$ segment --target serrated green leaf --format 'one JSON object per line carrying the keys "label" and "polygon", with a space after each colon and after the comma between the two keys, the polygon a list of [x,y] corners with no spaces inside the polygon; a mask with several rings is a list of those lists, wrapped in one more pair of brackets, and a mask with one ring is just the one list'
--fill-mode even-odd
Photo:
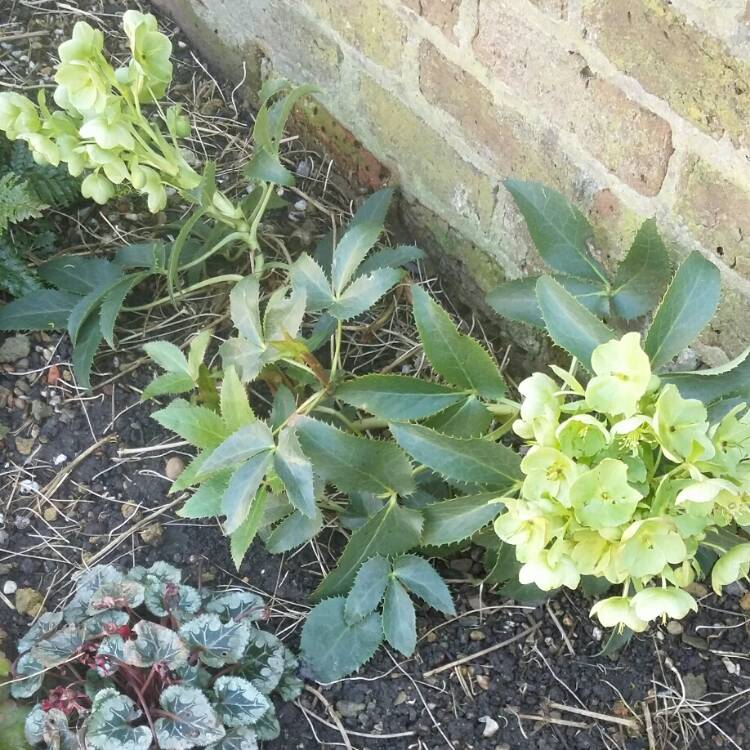
{"label": "serrated green leaf", "polygon": [[263,148],[257,148],[249,161],[243,170],[244,176],[249,180],[261,181],[289,187],[295,185],[295,179],[293,174],[281,164],[278,156],[270,154]]}
{"label": "serrated green leaf", "polygon": [[390,492],[407,495],[414,491],[415,486],[411,473],[411,465],[403,452],[394,443],[367,439],[349,435],[325,423],[306,417],[300,417],[295,420],[298,436],[305,454],[312,460],[316,472],[322,479],[335,485],[343,492],[360,491],[380,494]]}
{"label": "serrated green leaf", "polygon": [[135,285],[147,278],[148,274],[140,273],[125,277],[109,289],[103,296],[100,311],[100,326],[102,335],[105,341],[114,349],[114,326],[125,299]]}
{"label": "serrated green leaf", "polygon": [[313,539],[323,527],[323,515],[317,507],[311,517],[307,516],[296,510],[281,521],[274,529],[268,537],[265,543],[266,549],[273,554],[278,554],[289,551]]}
{"label": "serrated green leaf", "polygon": [[147,355],[163,369],[168,372],[185,374],[191,377],[190,370],[187,359],[183,353],[178,347],[171,343],[166,341],[155,341],[147,343],[143,347]]}
{"label": "serrated green leaf", "polygon": [[225,737],[225,731],[204,693],[200,689],[177,685],[171,685],[162,692],[159,703],[168,716],[158,718],[155,723],[156,738],[162,750],[188,750],[193,747],[217,742]]}
{"label": "serrated green leaf", "polygon": [[306,309],[306,293],[304,289],[293,289],[289,287],[282,287],[274,291],[269,299],[265,309],[263,327],[266,342],[285,342],[295,339],[299,333]]}
{"label": "serrated green leaf", "polygon": [[377,555],[365,561],[358,570],[352,587],[346,599],[345,610],[345,618],[348,623],[352,624],[362,619],[378,608],[387,587],[391,571],[391,564],[388,559]]}
{"label": "serrated green leaf", "polygon": [[489,428],[493,419],[492,415],[484,405],[474,396],[469,396],[462,401],[429,419],[424,424],[439,432],[450,436],[464,438],[481,436],[485,434]]}
{"label": "serrated green leaf", "polygon": [[577,277],[607,282],[606,274],[600,263],[590,255],[588,246],[593,240],[592,228],[580,211],[558,192],[537,183],[508,179],[504,183],[525,219],[532,239],[542,259],[553,269],[559,272]]}
{"label": "serrated green leaf", "polygon": [[231,365],[225,369],[220,393],[221,413],[229,431],[235,431],[244,426],[249,424],[255,420],[255,415],[250,405],[246,390],[237,373],[236,369]]}
{"label": "serrated green leaf", "polygon": [[431,416],[464,399],[464,395],[446,386],[412,377],[396,375],[381,375],[373,374],[356,378],[342,384],[336,391],[335,396],[349,404],[385,419],[416,420]]}
{"label": "serrated green leaf", "polygon": [[237,283],[233,288],[230,294],[230,310],[232,321],[241,335],[253,346],[261,350],[265,348],[263,332],[260,316],[260,289],[258,279],[253,276],[248,276]]}
{"label": "serrated green leaf", "polygon": [[657,368],[667,363],[694,340],[711,319],[719,303],[721,282],[718,268],[695,250],[680,265],[655,313],[644,342],[644,349],[651,359],[652,367]]}
{"label": "serrated green leaf", "polygon": [[85,389],[90,389],[90,379],[94,357],[103,339],[100,327],[99,313],[95,313],[88,318],[80,330],[73,352],[72,361],[73,367],[79,386]]}
{"label": "serrated green leaf", "polygon": [[345,605],[345,597],[333,597],[321,602],[311,610],[304,624],[301,641],[301,655],[316,679],[322,682],[332,682],[356,670],[372,657],[382,641],[381,615],[374,613],[353,624],[348,624],[344,617]]}
{"label": "serrated green leaf", "polygon": [[179,630],[179,636],[192,650],[197,651],[200,660],[209,667],[219,668],[229,664],[236,664],[241,661],[246,647],[250,638],[250,626],[243,622],[230,621],[225,623],[215,614],[203,614],[182,625]]}
{"label": "serrated green leaf", "polygon": [[391,423],[389,427],[399,445],[418,462],[423,464],[447,479],[458,482],[501,488],[506,488],[523,477],[520,468],[520,457],[511,449],[498,443],[480,439],[460,439],[441,434],[427,427],[416,425]]}
{"label": "serrated green leaf", "polygon": [[190,375],[183,373],[168,372],[154,378],[144,390],[142,394],[142,399],[147,400],[162,395],[174,395],[188,392],[194,389],[195,385]]}
{"label": "serrated green leaf", "polygon": [[389,644],[405,656],[408,657],[412,655],[416,646],[416,618],[414,606],[405,588],[396,579],[390,579],[385,595],[382,618],[384,635]]}
{"label": "serrated green leaf", "polygon": [[471,389],[483,397],[493,400],[503,398],[506,391],[505,382],[496,364],[484,348],[476,340],[459,332],[446,312],[421,287],[413,286],[412,290],[414,314],[416,323],[425,354],[435,371],[451,384],[461,388]]}
{"label": "serrated green leaf", "polygon": [[151,415],[159,424],[177,434],[185,440],[199,448],[210,449],[216,448],[227,436],[227,430],[221,418],[214,412],[204,407],[191,404],[183,399],[176,399],[165,408],[155,412]]}
{"label": "serrated green leaf", "polygon": [[237,429],[218,445],[203,463],[197,477],[205,477],[216,471],[233,467],[251,458],[259,453],[270,450],[274,447],[273,435],[267,425],[262,420],[256,420]]}
{"label": "serrated green leaf", "polygon": [[381,268],[397,268],[402,267],[406,264],[420,260],[424,257],[424,252],[420,249],[414,246],[401,245],[394,248],[384,248],[369,255],[359,267],[355,274],[354,278],[370,273]]}
{"label": "serrated green leaf", "polygon": [[39,267],[39,274],[45,281],[61,290],[83,296],[99,287],[116,283],[121,277],[121,269],[117,266],[102,258],[94,258],[83,256],[63,256],[46,262]]}
{"label": "serrated green leaf", "polygon": [[451,616],[455,615],[455,609],[452,598],[447,586],[442,578],[426,560],[416,555],[410,554],[398,557],[393,560],[393,572],[396,577],[409,591],[417,596],[430,606],[444,614]]}
{"label": "serrated green leaf", "polygon": [[333,293],[325,273],[318,263],[307,254],[303,253],[290,268],[290,277],[292,285],[296,288],[302,289],[306,292],[307,309],[313,313],[327,308],[333,301]]}
{"label": "serrated green leaf", "polygon": [[382,232],[386,214],[393,194],[393,188],[384,188],[369,196],[356,213],[335,249],[333,257],[332,270],[333,289],[336,295],[340,295]]}
{"label": "serrated green leaf", "polygon": [[330,572],[312,594],[313,601],[348,591],[354,580],[357,572],[364,561],[376,555],[389,556],[403,553],[420,544],[423,519],[419,511],[400,506],[395,500],[391,500],[362,526],[353,532],[334,570]]}
{"label": "serrated green leaf", "polygon": [[283,483],[290,502],[296,509],[309,518],[314,518],[317,510],[313,480],[313,466],[303,452],[293,429],[287,428],[279,432],[277,449],[274,458],[274,465],[276,472]]}
{"label": "serrated green leaf", "polygon": [[206,750],[258,750],[258,744],[257,736],[253,728],[247,727],[236,727],[228,730],[225,736],[219,742],[206,747]]}
{"label": "serrated green leaf", "polygon": [[712,404],[725,399],[738,398],[750,400],[750,347],[732,361],[718,367],[691,372],[668,373],[661,377],[664,382],[675,384],[683,398],[693,398],[701,400],[706,404]]}
{"label": "serrated green leaf", "polygon": [[248,517],[260,486],[271,463],[273,455],[271,450],[264,450],[255,454],[233,473],[222,500],[222,513],[226,516],[225,527],[226,533],[231,533],[239,530]]}
{"label": "serrated green leaf", "polygon": [[190,463],[183,470],[169,488],[169,494],[173,494],[198,484],[196,477],[203,463],[210,454],[210,450],[199,451]]}
{"label": "serrated green leaf", "polygon": [[210,329],[204,329],[191,339],[188,349],[188,371],[192,378],[197,381],[200,372],[200,368],[203,363],[207,349],[211,341],[212,335]]}
{"label": "serrated green leaf", "polygon": [[590,312],[557,282],[550,277],[543,276],[538,279],[536,287],[537,299],[548,334],[556,344],[580,360],[587,369],[591,371],[591,355],[595,347],[616,337],[615,333]]}
{"label": "serrated green leaf", "polygon": [[504,506],[500,503],[491,501],[497,498],[497,493],[484,493],[476,495],[455,498],[428,504],[423,509],[425,521],[422,539],[424,545],[437,546],[454,543],[466,539],[487,525],[502,511]]}
{"label": "serrated green leaf", "polygon": [[343,293],[336,297],[328,309],[329,314],[338,320],[343,322],[358,316],[370,308],[385,294],[403,278],[405,272],[400,269],[384,268],[359,277],[348,286]]}
{"label": "serrated green leaf", "polygon": [[278,637],[267,631],[260,630],[256,628],[250,628],[250,637],[240,664],[235,672],[251,682],[262,693],[268,695],[276,688],[284,671],[285,663],[285,647]]}
{"label": "serrated green leaf", "polygon": [[269,701],[252,683],[241,677],[224,675],[218,678],[213,685],[215,699],[214,706],[225,726],[234,727],[253,725],[269,708]]}
{"label": "serrated green leaf", "polygon": [[643,223],[637,232],[630,250],[618,268],[614,279],[612,291],[612,305],[616,314],[626,321],[647,314],[657,305],[669,281],[671,273],[669,257],[663,242],[658,232],[655,220],[649,219]]}
{"label": "serrated green leaf", "polygon": [[70,313],[81,297],[68,292],[46,289],[36,290],[30,294],[19,299],[14,300],[0,308],[0,330],[6,331],[17,330],[42,330],[65,329]]}
{"label": "serrated green leaf", "polygon": [[256,535],[261,525],[268,496],[262,488],[256,495],[252,502],[249,513],[238,529],[230,535],[230,551],[232,559],[238,571],[245,555]]}
{"label": "serrated green leaf", "polygon": [[231,473],[227,470],[205,480],[178,511],[177,515],[183,518],[195,519],[216,517],[221,515],[222,499],[228,486]]}
{"label": "serrated green leaf", "polygon": [[111,688],[100,692],[107,694],[102,698],[98,698],[95,702],[86,725],[86,746],[94,750],[111,750],[115,747],[119,750],[148,750],[151,746],[153,739],[152,731],[146,726],[132,726],[132,722],[139,720],[142,714],[136,707],[134,701]]}

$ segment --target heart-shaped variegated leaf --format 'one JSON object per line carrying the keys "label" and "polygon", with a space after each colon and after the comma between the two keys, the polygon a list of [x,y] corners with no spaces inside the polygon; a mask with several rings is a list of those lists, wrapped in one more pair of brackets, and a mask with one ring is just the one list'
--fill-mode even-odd
{"label": "heart-shaped variegated leaf", "polygon": [[61,624],[63,617],[62,612],[47,612],[40,616],[25,635],[20,640],[17,645],[17,649],[19,653],[24,653],[29,650],[41,640],[54,631]]}
{"label": "heart-shaped variegated leaf", "polygon": [[275,692],[285,701],[293,701],[300,695],[304,687],[304,683],[297,675],[299,667],[299,662],[297,658],[290,649],[285,647],[284,650],[284,671]]}
{"label": "heart-shaped variegated leaf", "polygon": [[156,561],[150,568],[145,568],[141,566],[137,566],[131,569],[127,576],[128,580],[133,580],[146,585],[154,581],[169,582],[176,584],[181,584],[181,571],[177,568],[163,561]]}
{"label": "heart-shaped variegated leaf", "polygon": [[255,730],[248,727],[237,727],[227,731],[226,736],[218,742],[207,747],[206,750],[257,750],[258,746],[258,742]]}
{"label": "heart-shaped variegated leaf", "polygon": [[206,612],[218,614],[222,619],[245,620],[250,622],[264,619],[266,615],[266,606],[264,601],[260,596],[248,591],[228,591],[221,594],[215,595],[208,600],[205,607]]}
{"label": "heart-shaped variegated leaf", "polygon": [[64,661],[77,652],[87,640],[84,628],[79,625],[68,625],[41,641],[29,652],[33,658],[46,667],[52,667]]}
{"label": "heart-shaped variegated leaf", "polygon": [[158,581],[148,581],[145,586],[144,600],[147,607],[156,617],[163,617],[173,613],[179,621],[184,621],[199,610],[201,605],[201,596],[196,588],[186,585],[179,585],[172,582]]}
{"label": "heart-shaped variegated leaf", "polygon": [[147,621],[141,620],[132,628],[136,639],[124,641],[123,650],[123,660],[128,664],[139,667],[149,667],[157,663],[161,663],[173,670],[182,667],[187,664],[189,653],[187,646],[174,631],[169,628]]}
{"label": "heart-shaped variegated leaf", "polygon": [[134,609],[141,605],[144,599],[144,586],[136,581],[123,580],[104,584],[95,591],[90,598],[87,610],[91,616],[104,610],[129,608]]}
{"label": "heart-shaped variegated leaf", "polygon": [[284,670],[284,645],[276,636],[269,632],[251,628],[248,643],[238,672],[264,694],[269,694],[278,684]]}
{"label": "heart-shaped variegated leaf", "polygon": [[44,719],[42,725],[43,742],[50,748],[65,750],[82,750],[83,746],[77,734],[72,731],[69,725],[68,717],[60,709],[51,709],[44,714]]}
{"label": "heart-shaped variegated leaf", "polygon": [[238,623],[234,621],[223,623],[217,614],[204,614],[183,625],[179,631],[179,635],[191,649],[196,650],[202,662],[211,667],[221,667],[227,664],[239,662],[242,658],[250,636],[250,626],[243,622]]}
{"label": "heart-shaped variegated leaf", "polygon": [[110,634],[116,629],[128,624],[130,617],[127,612],[116,610],[107,610],[87,618],[82,623],[86,639],[89,640]]}
{"label": "heart-shaped variegated leaf", "polygon": [[216,680],[213,687],[215,698],[214,705],[224,724],[229,727],[236,727],[252,725],[262,717],[270,706],[269,700],[251,683],[247,680],[237,676],[222,676]]}
{"label": "heart-shaped variegated leaf", "polygon": [[209,687],[212,676],[208,670],[200,664],[192,664],[188,663],[182,667],[177,669],[176,672],[180,679],[181,684],[191,687],[205,689]]}
{"label": "heart-shaped variegated leaf", "polygon": [[97,590],[105,584],[117,582],[123,579],[123,574],[111,565],[101,565],[90,569],[81,575],[76,582],[76,592],[68,605],[64,608],[64,616],[67,623],[77,622],[85,616],[90,599]]}
{"label": "heart-shaped variegated leaf", "polygon": [[187,750],[196,746],[202,746],[222,740],[225,735],[225,731],[204,693],[200,689],[176,685],[172,685],[163,692],[160,699],[161,708],[170,715],[156,720],[155,727],[157,740],[161,750]]}
{"label": "heart-shaped variegated leaf", "polygon": [[103,690],[95,699],[86,726],[86,748],[97,750],[149,750],[153,739],[152,731],[146,726],[132,726],[132,723],[140,718],[141,714],[132,700],[113,689]]}
{"label": "heart-shaped variegated leaf", "polygon": [[280,734],[280,726],[273,703],[271,703],[268,710],[256,723],[253,728],[259,741],[270,741],[277,738]]}
{"label": "heart-shaped variegated leaf", "polygon": [[25,738],[29,745],[35,746],[43,742],[44,736],[43,728],[44,730],[45,713],[40,704],[36,704],[28,713],[24,724],[24,732]]}
{"label": "heart-shaped variegated leaf", "polygon": [[41,662],[34,657],[31,653],[27,652],[20,657],[16,664],[15,673],[15,679],[20,680],[11,684],[10,689],[11,694],[14,698],[23,699],[31,697],[41,687],[44,677],[44,667]]}

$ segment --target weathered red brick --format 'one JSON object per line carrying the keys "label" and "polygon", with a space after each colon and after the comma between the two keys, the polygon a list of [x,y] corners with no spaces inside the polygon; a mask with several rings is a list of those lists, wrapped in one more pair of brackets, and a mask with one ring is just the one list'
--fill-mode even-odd
{"label": "weathered red brick", "polygon": [[509,0],[479,0],[479,30],[473,44],[477,57],[490,71],[524,100],[533,104],[540,113],[548,118],[551,126],[574,134],[585,148],[606,167],[634,189],[645,195],[656,195],[661,188],[672,152],[671,128],[665,120],[630,99],[617,87],[595,75],[581,55],[533,27]]}
{"label": "weathered red brick", "polygon": [[455,40],[455,27],[458,22],[461,0],[402,0],[403,4],[419,15],[423,16],[426,20],[440,29],[450,38]]}

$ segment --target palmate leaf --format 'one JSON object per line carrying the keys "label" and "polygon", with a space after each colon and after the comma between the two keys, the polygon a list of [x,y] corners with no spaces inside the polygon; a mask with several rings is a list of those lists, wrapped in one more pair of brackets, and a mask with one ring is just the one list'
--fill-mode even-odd
{"label": "palmate leaf", "polygon": [[497,497],[497,493],[486,493],[444,500],[426,505],[422,510],[425,521],[422,537],[423,544],[431,546],[439,546],[462,541],[486,526],[503,510],[504,506],[498,502],[493,502]]}
{"label": "palmate leaf", "polygon": [[333,597],[320,602],[309,614],[304,624],[301,641],[301,650],[302,658],[317,680],[324,682],[332,682],[356,670],[372,657],[381,643],[383,635],[380,614],[373,613],[353,624],[349,624],[345,618],[345,597]]}
{"label": "palmate leaf", "polygon": [[39,274],[45,281],[61,290],[72,292],[81,296],[85,296],[96,289],[115,284],[122,277],[122,271],[120,267],[102,258],[92,258],[84,256],[65,256],[48,261],[39,267]]}
{"label": "palmate leaf", "polygon": [[459,438],[479,437],[487,432],[493,420],[493,416],[483,404],[474,396],[469,396],[456,404],[428,419],[424,424],[440,433]]}
{"label": "palmate leaf", "polygon": [[263,331],[261,324],[260,309],[260,286],[257,278],[253,276],[248,276],[239,281],[233,288],[230,294],[230,310],[232,321],[239,332],[249,344],[262,350],[265,346]]}
{"label": "palmate leaf", "polygon": [[465,395],[449,387],[412,377],[396,375],[378,375],[374,374],[355,378],[344,383],[336,390],[335,396],[349,404],[384,419],[417,420],[431,416],[464,399]]}
{"label": "palmate leaf", "polygon": [[396,578],[411,592],[435,609],[449,616],[455,615],[455,607],[447,586],[441,577],[426,560],[416,555],[409,554],[398,557],[393,560],[393,572]]}
{"label": "palmate leaf", "polygon": [[416,460],[451,481],[501,488],[506,488],[522,478],[520,467],[520,457],[511,449],[498,443],[480,439],[460,439],[441,434],[427,427],[416,425],[391,423],[388,427],[399,445]]}
{"label": "palmate leaf", "polygon": [[252,683],[263,694],[270,694],[278,685],[285,668],[284,658],[285,654],[285,648],[282,642],[272,633],[252,627],[249,630],[250,636],[240,663],[234,672]]}
{"label": "palmate leaf", "polygon": [[365,561],[357,572],[353,585],[346,599],[345,608],[345,618],[348,623],[352,624],[362,619],[377,609],[385,592],[391,572],[391,563],[384,557],[377,555]]}
{"label": "palmate leaf", "polygon": [[308,517],[297,510],[285,517],[273,530],[265,541],[266,549],[273,554],[279,554],[289,551],[306,543],[314,538],[322,528],[324,520],[321,511],[316,508],[312,516]]}
{"label": "palmate leaf", "polygon": [[147,355],[163,369],[168,372],[177,373],[181,373],[191,377],[190,369],[187,358],[179,348],[170,342],[164,341],[155,341],[147,343],[143,347]]}
{"label": "palmate leaf", "polygon": [[47,289],[36,290],[31,294],[11,302],[0,308],[0,330],[6,331],[17,330],[42,330],[65,329],[71,311],[80,298],[78,295],[69,292]]}
{"label": "palmate leaf", "polygon": [[718,268],[695,250],[680,265],[655,313],[644,342],[644,349],[651,359],[652,368],[657,368],[667,363],[694,340],[714,315],[720,299],[720,274]]}
{"label": "palmate leaf", "polygon": [[325,309],[333,302],[334,296],[325,272],[317,262],[307,254],[303,253],[290,268],[290,276],[293,287],[305,290],[307,302],[307,309],[311,312],[317,312]]}
{"label": "palmate leaf", "polygon": [[230,727],[236,727],[252,725],[267,711],[270,705],[268,699],[248,680],[235,676],[221,676],[214,682],[213,689],[215,697],[214,706],[225,726]]}
{"label": "palmate leaf", "polygon": [[204,614],[182,625],[179,631],[179,635],[186,644],[198,652],[199,659],[209,667],[219,668],[227,664],[236,664],[241,660],[250,637],[250,627],[245,623],[231,620],[225,623],[215,614]]}
{"label": "palmate leaf", "polygon": [[536,287],[537,299],[548,334],[556,344],[580,360],[587,369],[591,371],[591,355],[595,347],[616,337],[615,333],[582,305],[556,281],[550,277],[543,276],[538,279]]}
{"label": "palmate leaf", "polygon": [[219,415],[204,407],[192,404],[182,399],[176,399],[163,409],[156,411],[151,415],[159,424],[175,433],[198,448],[213,449],[220,445],[224,439],[228,437],[228,431],[223,421]]}
{"label": "palmate leaf", "polygon": [[94,750],[111,750],[115,747],[119,750],[149,750],[153,739],[152,731],[146,726],[133,727],[132,723],[140,718],[141,714],[132,700],[113,689],[107,689],[100,692],[95,698],[90,716],[86,725],[86,746]]}
{"label": "palmate leaf", "polygon": [[[237,429],[218,445],[203,463],[197,475],[198,479],[204,478],[217,471],[234,467],[246,461],[261,452],[271,450],[274,446],[272,434],[267,425],[262,420],[256,420]],[[225,433],[226,428],[222,428]]]}
{"label": "palmate leaf", "polygon": [[154,378],[143,391],[142,396],[143,401],[162,395],[175,395],[191,391],[195,388],[195,383],[190,375],[183,373],[168,372]]}
{"label": "palmate leaf", "polygon": [[699,399],[706,404],[713,404],[725,399],[738,398],[744,400],[750,400],[750,347],[732,361],[718,367],[691,372],[668,373],[661,377],[665,382],[675,384],[683,397]]}
{"label": "palmate leaf", "polygon": [[312,594],[313,601],[348,591],[355,578],[357,572],[364,561],[375,555],[387,556],[400,554],[413,548],[420,543],[423,519],[419,511],[400,506],[395,500],[391,500],[378,512],[352,534],[334,570],[330,572]]}
{"label": "palmate leaf", "polygon": [[384,248],[375,252],[370,254],[362,263],[355,274],[354,278],[369,274],[374,271],[383,268],[397,268],[424,258],[424,252],[420,249],[414,246],[409,246],[401,245],[394,248]]}
{"label": "palmate leaf", "polygon": [[162,750],[188,750],[193,747],[218,742],[225,736],[225,732],[215,712],[204,693],[199,689],[172,684],[161,693],[160,704],[163,710],[169,714],[169,718],[158,718],[155,723],[156,738]]}
{"label": "palmate leaf", "polygon": [[221,511],[226,517],[224,526],[227,533],[237,532],[248,518],[252,507],[257,501],[258,490],[272,462],[273,454],[271,450],[265,450],[254,455],[232,474],[222,501]]}
{"label": "palmate leaf", "polygon": [[504,397],[506,390],[505,383],[496,364],[487,352],[476,340],[459,332],[448,315],[421,287],[413,286],[412,290],[414,314],[416,323],[425,354],[435,371],[448,382],[455,386],[473,390],[481,396],[490,399],[499,399]]}
{"label": "palmate leaf", "polygon": [[414,606],[404,586],[395,579],[390,579],[385,594],[382,617],[384,635],[390,645],[407,657],[412,655],[416,646],[416,616]]}
{"label": "palmate leaf", "polygon": [[561,194],[538,183],[509,179],[504,183],[525,219],[532,239],[543,260],[555,271],[576,277],[607,282],[607,277],[602,265],[589,253],[588,246],[593,240],[593,231],[585,217]]}
{"label": "palmate leaf", "polygon": [[116,319],[120,312],[125,299],[135,286],[148,277],[148,273],[135,273],[122,279],[111,287],[104,295],[102,299],[100,313],[100,327],[103,338],[113,349],[115,348],[114,331]]}
{"label": "palmate leaf", "polygon": [[274,458],[274,467],[286,490],[289,501],[299,512],[311,519],[316,516],[317,506],[316,506],[312,464],[303,453],[296,435],[293,429],[288,428],[279,432],[277,449]]}
{"label": "palmate leaf", "polygon": [[238,571],[245,555],[261,527],[268,498],[267,494],[262,487],[252,501],[250,509],[245,519],[237,529],[230,534],[230,554]]}
{"label": "palmate leaf", "polygon": [[410,494],[415,487],[411,472],[411,466],[405,454],[393,443],[368,439],[349,435],[330,425],[308,417],[297,417],[294,421],[299,439],[306,456],[312,460],[316,472],[322,479],[335,485],[343,492],[360,491],[364,492]]}
{"label": "palmate leaf", "polygon": [[671,274],[669,256],[657,229],[655,220],[649,219],[641,225],[626,257],[618,267],[612,287],[612,305],[615,313],[623,319],[628,320],[647,314],[657,305],[669,281]]}
{"label": "palmate leaf", "polygon": [[239,377],[235,368],[231,365],[224,370],[220,396],[220,405],[222,417],[229,430],[233,432],[249,424],[255,420],[255,415],[250,405],[245,387]]}
{"label": "palmate leaf", "polygon": [[85,389],[90,389],[90,377],[94,358],[103,338],[101,332],[100,317],[98,312],[88,317],[79,332],[73,352],[72,360],[73,368],[78,380],[78,384]]}
{"label": "palmate leaf", "polygon": [[335,299],[328,309],[330,315],[342,322],[358,316],[371,307],[385,294],[404,277],[404,271],[400,269],[388,268],[383,268],[359,277],[355,280],[339,295]]}

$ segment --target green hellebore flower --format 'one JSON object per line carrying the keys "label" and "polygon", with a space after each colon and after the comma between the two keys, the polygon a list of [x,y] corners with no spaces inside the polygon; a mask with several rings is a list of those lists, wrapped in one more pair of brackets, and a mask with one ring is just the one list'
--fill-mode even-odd
{"label": "green hellebore flower", "polygon": [[129,10],[123,15],[123,27],[129,42],[132,58],[129,68],[129,78],[132,83],[146,83],[140,89],[146,98],[151,98],[151,92],[156,99],[163,95],[172,78],[172,65],[170,60],[172,45],[167,36],[158,31],[157,21],[152,14],[144,14],[137,11]]}
{"label": "green hellebore flower", "polygon": [[597,531],[586,529],[581,529],[574,533],[574,545],[570,555],[581,575],[592,575],[606,578],[613,582],[621,582],[623,577],[619,576],[613,564],[615,554],[617,547],[616,540],[609,539]]}
{"label": "green hellebore flower", "polygon": [[738,496],[740,492],[738,488],[730,482],[726,480],[717,478],[705,478],[701,480],[692,482],[679,491],[674,502],[678,504],[689,502],[696,503],[711,503],[717,500],[721,495]]}
{"label": "green hellebore flower", "polygon": [[516,547],[517,551],[521,550],[530,555],[536,554],[544,548],[550,537],[550,524],[543,514],[532,511],[529,505],[523,501],[510,498],[505,498],[506,511],[499,516],[494,523],[494,531],[501,540]]}
{"label": "green hellebore flower", "polygon": [[596,616],[604,627],[617,627],[621,629],[626,627],[635,632],[642,632],[647,629],[648,623],[640,618],[636,613],[629,597],[621,596],[615,596],[597,602],[590,610],[590,616]]}
{"label": "green hellebore flower", "polygon": [[591,362],[595,376],[589,382],[586,389],[586,400],[591,408],[605,414],[631,416],[637,411],[638,403],[646,392],[651,378],[651,370],[649,358],[640,345],[640,334],[631,331],[618,340],[613,340],[597,346],[592,353]]}
{"label": "green hellebore flower", "polygon": [[78,61],[90,61],[98,57],[103,48],[104,40],[102,31],[95,29],[85,22],[81,21],[74,25],[72,37],[64,42],[59,46],[58,51],[61,62],[66,63]]}
{"label": "green hellebore flower", "polygon": [[600,529],[622,525],[630,520],[642,496],[637,490],[629,485],[627,480],[628,466],[617,459],[605,458],[594,468],[580,475],[574,482],[570,489],[570,498],[577,520],[583,525],[595,529]]}
{"label": "green hellebore flower", "polygon": [[191,128],[189,118],[183,114],[180,105],[173,105],[166,110],[165,115],[166,123],[169,131],[179,138],[187,137],[190,133]]}
{"label": "green hellebore flower", "polygon": [[728,551],[717,560],[712,570],[712,586],[717,595],[720,595],[723,587],[744,577],[748,577],[750,573],[750,543],[746,543],[737,545]]}
{"label": "green hellebore flower", "polygon": [[513,423],[513,430],[521,437],[527,440],[535,440],[539,445],[550,446],[555,446],[557,441],[555,435],[563,401],[557,383],[545,374],[537,372],[524,380],[519,385],[519,391],[523,397],[520,410],[520,419]]}
{"label": "green hellebore flower", "polygon": [[[733,474],[737,469],[740,463],[750,455],[750,423],[746,403],[738,405],[725,415],[719,423],[713,427],[709,432],[716,450],[716,456],[714,460],[720,465],[723,473]],[[743,417],[738,419],[737,415],[743,412]]]}
{"label": "green hellebore flower", "polygon": [[563,453],[553,448],[534,446],[521,461],[521,469],[526,476],[522,488],[522,494],[527,498],[533,500],[544,497],[548,497],[556,500],[565,506],[569,506],[568,494],[570,485],[577,475],[577,467],[574,461]]}
{"label": "green hellebore flower", "polygon": [[81,192],[84,197],[90,198],[99,204],[104,204],[113,197],[115,192],[114,185],[102,174],[95,172],[88,175],[83,181],[81,185]]}
{"label": "green hellebore flower", "polygon": [[518,575],[521,584],[533,584],[542,590],[547,591],[564,586],[574,590],[580,582],[580,575],[573,561],[564,553],[560,554],[554,550],[541,550],[536,556],[530,559],[521,566]]}
{"label": "green hellebore flower", "polygon": [[75,177],[80,176],[88,165],[85,149],[80,146],[80,142],[77,137],[69,135],[62,135],[56,138],[56,143],[58,147],[61,160],[66,163],[70,174]]}
{"label": "green hellebore flower", "polygon": [[53,140],[39,133],[31,133],[20,136],[21,139],[27,142],[32,153],[32,156],[37,164],[57,166],[60,161],[60,154],[59,149]]}
{"label": "green hellebore flower", "polygon": [[32,101],[26,97],[15,92],[1,92],[0,97],[0,130],[4,131],[9,139],[14,140],[25,134],[36,133],[40,131],[41,125],[37,108]]}
{"label": "green hellebore flower", "polygon": [[675,463],[686,462],[693,463],[698,461],[711,459],[715,453],[715,449],[708,435],[707,409],[702,402],[696,399],[683,399],[675,385],[667,384],[662,390],[657,400],[652,425],[658,440],[666,456]]}
{"label": "green hellebore flower", "polygon": [[609,435],[606,429],[597,419],[587,414],[583,414],[571,417],[560,425],[555,432],[562,452],[575,458],[593,456],[604,448],[609,440]]}
{"label": "green hellebore flower", "polygon": [[691,595],[682,589],[670,587],[662,588],[653,587],[644,589],[633,596],[631,603],[637,617],[646,622],[662,617],[668,617],[675,620],[681,619],[690,611],[697,611],[697,604]]}
{"label": "green hellebore flower", "polygon": [[80,129],[80,136],[85,139],[91,139],[101,148],[107,150],[121,148],[131,152],[135,146],[135,141],[127,121],[120,112],[119,100],[116,104],[112,104],[100,115],[84,122]]}
{"label": "green hellebore flower", "polygon": [[73,61],[61,63],[55,75],[55,81],[59,84],[54,97],[59,106],[63,106],[60,102],[65,102],[68,106],[83,115],[96,114],[102,113],[106,108],[110,91],[108,82],[103,79],[97,67],[86,61]]}
{"label": "green hellebore flower", "polygon": [[147,166],[141,165],[135,165],[131,170],[131,181],[136,190],[147,196],[147,202],[148,208],[151,213],[158,213],[166,206],[167,198],[166,190],[162,182],[161,177],[157,171]]}
{"label": "green hellebore flower", "polygon": [[684,541],[676,530],[673,522],[667,518],[649,518],[632,523],[623,533],[617,556],[618,567],[634,578],[642,578],[660,574],[667,564],[677,565],[683,562],[689,554]]}

